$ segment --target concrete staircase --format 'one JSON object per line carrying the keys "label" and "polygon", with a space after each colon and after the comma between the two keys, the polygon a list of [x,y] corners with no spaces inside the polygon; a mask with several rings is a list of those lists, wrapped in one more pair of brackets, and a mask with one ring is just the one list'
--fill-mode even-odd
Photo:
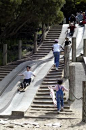
{"label": "concrete staircase", "polygon": [[61,26],[54,26],[56,27],[52,27],[49,31],[47,35],[45,40],[44,41],[40,46],[41,47],[39,47],[37,52],[31,56],[27,55],[27,57],[23,59],[13,62],[5,66],[0,66],[0,81],[2,81],[4,77],[10,73],[14,68],[15,70],[15,66],[16,67],[23,62],[30,60],[35,60],[43,58],[45,56],[51,51],[53,43],[54,43],[54,39],[58,38],[61,32]]}
{"label": "concrete staircase", "polygon": [[45,40],[44,41],[38,49],[38,50],[32,57],[33,59],[37,59],[41,58],[45,56],[52,50],[52,46],[54,42],[55,39],[58,39],[61,32],[61,26],[57,27],[53,28],[55,27],[53,27],[50,29],[47,35]]}
{"label": "concrete staircase", "polygon": [[52,67],[49,71],[47,75],[45,77],[36,94],[32,103],[30,107],[27,111],[25,115],[25,117],[38,118],[61,118],[61,116],[65,118],[65,115],[67,115],[67,117],[70,117],[71,114],[73,114],[71,110],[70,111],[70,107],[66,97],[66,94],[64,94],[64,111],[62,112],[58,115],[57,113],[57,109],[58,108],[54,107],[52,100],[50,96],[50,92],[48,88],[48,86],[52,85],[56,85],[58,79],[61,79],[63,77],[63,73],[64,63],[65,62],[61,61],[59,67],[58,71],[56,71],[54,66],[52,66]]}

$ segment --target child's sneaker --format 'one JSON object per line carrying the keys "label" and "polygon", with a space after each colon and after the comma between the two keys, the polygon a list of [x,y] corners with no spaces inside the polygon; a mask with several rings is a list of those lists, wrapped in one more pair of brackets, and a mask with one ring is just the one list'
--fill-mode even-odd
{"label": "child's sneaker", "polygon": [[65,109],[62,107],[61,110],[62,111]]}
{"label": "child's sneaker", "polygon": [[58,110],[57,112],[59,115],[60,111],[60,110]]}
{"label": "child's sneaker", "polygon": [[56,69],[57,70],[58,70],[57,66]]}
{"label": "child's sneaker", "polygon": [[53,66],[56,67],[55,63]]}

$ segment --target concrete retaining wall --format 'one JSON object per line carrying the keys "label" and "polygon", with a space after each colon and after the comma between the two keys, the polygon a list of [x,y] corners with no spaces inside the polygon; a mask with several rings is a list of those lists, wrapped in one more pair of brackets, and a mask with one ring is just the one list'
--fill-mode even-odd
{"label": "concrete retaining wall", "polygon": [[[78,63],[74,62],[71,63],[69,69],[70,67],[69,74],[70,72],[69,78],[70,80],[69,85],[70,91],[72,91],[76,97],[80,98],[81,96],[82,98],[82,81],[86,81],[86,77],[85,73],[84,64],[79,62]],[[70,93],[69,97],[71,97],[69,98],[74,100],[75,99],[71,93]],[[82,105],[78,104],[80,108]]]}

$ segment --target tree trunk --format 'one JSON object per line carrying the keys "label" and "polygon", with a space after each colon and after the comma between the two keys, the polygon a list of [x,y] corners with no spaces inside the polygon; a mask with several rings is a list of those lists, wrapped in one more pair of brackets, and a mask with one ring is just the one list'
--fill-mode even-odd
{"label": "tree trunk", "polygon": [[83,53],[85,58],[86,56],[86,39],[85,38],[83,44],[84,42],[83,48]]}
{"label": "tree trunk", "polygon": [[64,53],[64,76],[65,78],[69,78],[69,46],[65,46]]}
{"label": "tree trunk", "polygon": [[46,40],[45,39],[45,24],[42,24],[42,41]]}
{"label": "tree trunk", "polygon": [[72,38],[72,62],[76,62],[76,38],[74,38],[76,37]]}
{"label": "tree trunk", "polygon": [[37,32],[35,32],[34,35],[34,53],[38,52],[37,51]]}
{"label": "tree trunk", "polygon": [[3,44],[3,65],[6,65],[7,63],[7,44]]}
{"label": "tree trunk", "polygon": [[22,57],[22,40],[19,40],[18,49],[18,59],[20,60]]}

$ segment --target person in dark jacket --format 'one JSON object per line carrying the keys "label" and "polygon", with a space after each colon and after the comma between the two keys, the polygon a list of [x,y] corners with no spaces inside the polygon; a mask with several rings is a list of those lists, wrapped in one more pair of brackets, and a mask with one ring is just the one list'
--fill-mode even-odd
{"label": "person in dark jacket", "polygon": [[65,40],[65,46],[67,46],[71,44],[71,40],[70,42],[69,38],[66,37]]}
{"label": "person in dark jacket", "polygon": [[69,24],[72,23],[74,23],[75,26],[76,18],[73,14],[72,14],[69,19]]}
{"label": "person in dark jacket", "polygon": [[76,28],[74,24],[72,22],[71,25],[67,28],[70,29],[70,36],[73,36],[74,30]]}

